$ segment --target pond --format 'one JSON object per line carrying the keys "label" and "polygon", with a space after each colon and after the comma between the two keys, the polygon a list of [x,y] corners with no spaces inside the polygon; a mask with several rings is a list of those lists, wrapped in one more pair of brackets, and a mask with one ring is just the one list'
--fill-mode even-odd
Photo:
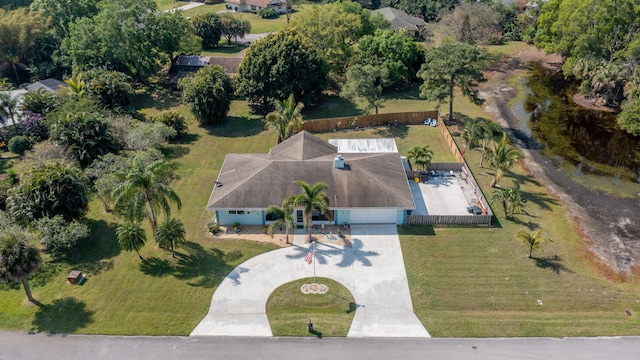
{"label": "pond", "polygon": [[528,77],[521,79],[527,84],[522,84],[525,89],[522,97],[512,104],[511,110],[520,120],[520,130],[544,145],[544,154],[574,168],[576,174],[587,174],[614,178],[618,181],[640,183],[640,138],[632,136],[619,128],[616,122],[616,114],[611,112],[588,110],[574,103],[571,97],[576,91],[576,85],[566,80],[561,73],[544,68],[540,64],[531,63]]}

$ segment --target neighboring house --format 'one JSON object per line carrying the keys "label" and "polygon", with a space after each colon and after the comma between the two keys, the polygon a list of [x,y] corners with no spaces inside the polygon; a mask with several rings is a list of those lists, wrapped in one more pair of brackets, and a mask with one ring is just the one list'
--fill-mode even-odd
{"label": "neighboring house", "polygon": [[[301,194],[301,187],[294,181],[301,180],[311,185],[321,181],[328,185],[326,192],[330,200],[331,217],[314,214],[314,223],[325,224],[389,223],[398,224],[405,223],[407,211],[416,209],[401,158],[397,150],[394,139],[352,139],[323,141],[305,130],[272,148],[269,153],[251,154],[227,154],[208,202],[207,209],[215,211],[217,221],[224,226],[236,222],[255,225],[270,224],[274,219],[264,213],[271,204],[280,206],[286,197]],[[294,217],[299,225],[303,224],[302,210],[296,208]]]}
{"label": "neighboring house", "polygon": [[[68,87],[68,85],[62,81],[52,78],[48,78],[30,84],[23,88],[6,92],[13,98],[18,98],[18,104],[21,104],[23,96],[28,92],[33,92],[40,91],[41,88],[43,91],[54,92],[61,87]],[[12,121],[8,119],[7,115],[3,115],[0,119],[0,127],[5,126],[12,125]],[[20,122],[21,114],[20,106],[18,106],[18,110],[16,114],[16,122]]]}
{"label": "neighboring house", "polygon": [[53,78],[44,79],[30,84],[25,89],[30,92],[35,92],[39,90],[39,89],[43,89],[44,91],[53,92],[57,91],[59,88],[63,87],[67,88],[69,85],[64,82]]}
{"label": "neighboring house", "polygon": [[408,33],[414,36],[422,35],[422,32],[426,25],[426,23],[423,19],[406,14],[404,11],[389,7],[378,9],[371,12],[372,15],[380,14],[391,23],[389,30],[394,30],[402,28],[406,29]]}
{"label": "neighboring house", "polygon": [[171,77],[170,83],[173,89],[177,89],[177,84],[180,79],[198,71],[202,68],[209,65],[220,65],[230,74],[237,74],[240,63],[243,58],[237,57],[224,57],[202,56],[190,56],[181,55],[177,59],[173,66],[170,69],[169,74]]}
{"label": "neighboring house", "polygon": [[225,7],[229,10],[233,10],[237,12],[255,12],[261,9],[269,8],[273,8],[277,13],[282,14],[286,13],[286,0],[226,0],[227,6]]}

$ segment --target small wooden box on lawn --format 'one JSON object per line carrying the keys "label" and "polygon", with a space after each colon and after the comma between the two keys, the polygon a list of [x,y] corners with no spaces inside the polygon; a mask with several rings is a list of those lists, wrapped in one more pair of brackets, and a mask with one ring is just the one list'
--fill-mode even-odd
{"label": "small wooden box on lawn", "polygon": [[81,271],[77,270],[72,270],[68,275],[68,279],[69,283],[74,284],[78,284],[82,281],[83,277]]}

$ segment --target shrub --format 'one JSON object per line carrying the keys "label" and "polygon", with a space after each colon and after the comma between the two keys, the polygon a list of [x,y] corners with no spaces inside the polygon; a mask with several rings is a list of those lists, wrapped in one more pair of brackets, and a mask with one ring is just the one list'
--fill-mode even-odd
{"label": "shrub", "polygon": [[125,139],[126,144],[125,147],[128,150],[143,150],[153,148],[157,148],[170,138],[176,136],[176,131],[173,129],[161,123],[153,122],[148,123],[136,121],[132,124],[134,125],[128,132]]}
{"label": "shrub", "polygon": [[219,235],[222,231],[222,230],[217,222],[213,221],[208,224],[208,229],[211,234],[215,236]]}
{"label": "shrub", "polygon": [[240,223],[238,222],[234,222],[232,226],[233,230],[240,231],[242,227]]}
{"label": "shrub", "polygon": [[277,16],[276,10],[272,8],[264,8],[259,10],[258,9],[257,15],[261,18],[267,18],[271,19],[272,18],[276,18]]}
{"label": "shrub", "polygon": [[81,241],[89,237],[90,232],[88,226],[77,221],[66,222],[60,214],[52,218],[43,218],[38,221],[36,227],[40,234],[40,243],[44,246],[46,250],[54,256],[66,256],[71,255],[72,251],[77,245]]}
{"label": "shrub", "polygon": [[24,155],[25,151],[31,149],[31,143],[29,139],[25,136],[19,135],[21,136],[16,136],[10,139],[8,143],[8,150],[20,156]]}
{"label": "shrub", "polygon": [[43,116],[39,113],[28,111],[24,111],[22,115],[22,124],[24,131],[24,135],[33,139],[34,142],[39,142],[45,140],[49,137],[48,132],[48,128],[44,120]]}
{"label": "shrub", "polygon": [[174,140],[189,132],[186,124],[186,120],[184,116],[180,113],[172,110],[162,112],[153,118],[153,120],[161,123],[169,127],[174,129],[176,131],[176,135],[169,138],[169,140]]}

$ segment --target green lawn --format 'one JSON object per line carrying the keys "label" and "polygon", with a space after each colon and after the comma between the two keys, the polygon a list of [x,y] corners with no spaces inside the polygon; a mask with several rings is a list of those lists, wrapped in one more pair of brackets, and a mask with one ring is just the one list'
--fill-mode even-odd
{"label": "green lawn", "polygon": [[189,4],[189,1],[169,0],[155,0],[160,10],[166,10],[171,9],[185,5]]}
{"label": "green lawn", "polygon": [[[330,290],[325,294],[302,294],[301,289],[302,285],[314,283],[312,278],[298,280],[285,284],[274,290],[267,301],[266,310],[274,336],[311,336],[346,337],[355,314],[356,304],[352,294],[343,286],[339,283],[330,279],[322,278],[317,278],[315,283],[326,284]],[[308,333],[307,328],[307,322],[309,318],[314,325],[315,333]]]}
{"label": "green lawn", "polygon": [[[247,46],[241,45],[232,44],[232,45],[219,46],[214,49],[210,50],[203,50],[200,55],[205,56],[210,56],[231,57],[238,57],[240,52],[241,52],[247,48]],[[224,39],[220,41],[226,44],[226,40]]]}
{"label": "green lawn", "polygon": [[201,14],[213,12],[217,12],[226,9],[226,4],[224,3],[219,3],[221,4],[208,5],[204,5],[190,9],[187,10],[182,12],[184,17],[192,17],[196,15]]}
{"label": "green lawn", "polygon": [[[433,336],[534,336],[637,335],[640,309],[640,288],[637,277],[613,275],[594,260],[560,202],[548,195],[544,187],[521,168],[516,166],[500,183],[510,187],[516,179],[528,200],[526,215],[518,215],[515,221],[504,220],[499,205],[493,207],[498,220],[493,228],[444,228],[418,227],[401,230],[401,241],[415,313]],[[229,123],[218,127],[202,128],[191,122],[190,133],[181,143],[168,146],[164,150],[177,164],[177,178],[172,185],[182,199],[183,208],[174,214],[184,222],[189,241],[174,259],[149,240],[142,253],[147,261],[141,262],[134,253],[121,252],[116,245],[114,233],[117,219],[104,212],[97,201],[93,201],[88,216],[93,236],[78,256],[66,262],[47,262],[31,281],[33,293],[40,305],[28,304],[22,288],[0,284],[0,329],[62,333],[149,335],[187,335],[206,313],[214,290],[223,277],[236,265],[251,257],[275,248],[269,245],[239,240],[217,240],[206,236],[206,225],[212,218],[204,209],[215,178],[227,153],[266,152],[275,144],[275,134],[266,130],[258,117],[251,115],[245,101],[232,101]],[[451,161],[448,150],[433,127],[414,126],[319,134],[321,138],[394,136],[403,155],[411,146],[429,144],[435,152],[434,161]],[[175,96],[160,85],[139,88],[134,101],[142,117],[148,118],[165,109],[176,109],[188,115],[188,111]],[[431,110],[434,105],[419,98],[415,87],[386,94],[389,100],[382,112]],[[553,239],[535,259],[525,259],[526,248],[513,238],[518,229],[541,227],[545,235]],[[360,114],[363,105],[331,97],[327,102],[308,111],[306,118]],[[309,303],[291,318],[270,315],[273,329],[295,328],[295,335],[306,335],[297,318],[320,312]],[[479,183],[490,197],[492,170],[479,168],[479,151],[468,150],[466,155]],[[486,116],[479,107],[459,97],[454,102],[454,111],[470,116]],[[66,274],[73,269],[83,270],[89,279],[81,286],[66,285]],[[325,334],[345,334],[338,326],[349,326],[351,318],[339,316],[333,325],[317,329]],[[0,160],[1,170],[12,168],[17,158]],[[297,290],[293,288],[274,294],[285,299]],[[348,303],[338,302],[334,309],[349,309]],[[628,308],[634,315],[630,317],[623,314]],[[460,134],[460,129],[452,128],[453,134]]]}

